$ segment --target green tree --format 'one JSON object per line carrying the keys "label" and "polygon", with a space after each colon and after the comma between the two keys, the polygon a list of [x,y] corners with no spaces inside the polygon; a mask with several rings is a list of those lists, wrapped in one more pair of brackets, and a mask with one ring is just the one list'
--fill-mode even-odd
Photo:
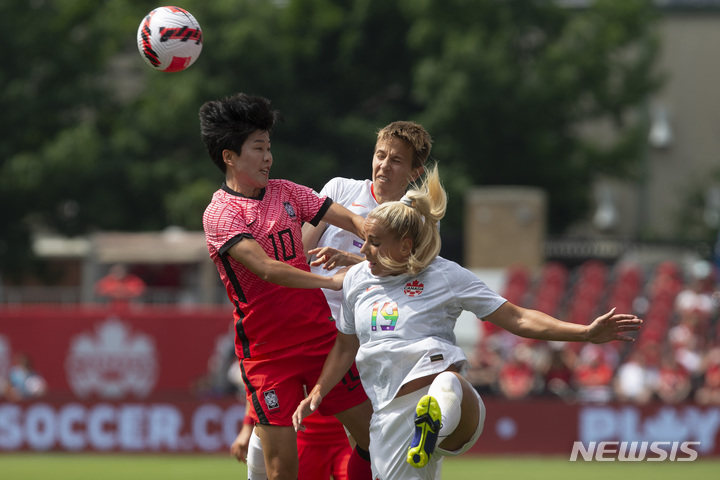
{"label": "green tree", "polygon": [[[552,226],[557,232],[586,212],[590,182],[595,172],[628,175],[643,135],[643,126],[626,120],[658,82],[651,73],[657,42],[652,30],[655,13],[649,1],[599,0],[586,9],[568,10],[548,1],[452,0],[286,0],[186,0],[181,6],[192,12],[204,30],[204,49],[198,61],[186,71],[168,74],[151,70],[138,55],[135,34],[144,15],[158,5],[148,0],[36,0],[0,4],[0,33],[4,45],[13,46],[0,73],[0,104],[4,109],[0,147],[0,201],[11,208],[0,208],[0,273],[28,270],[29,232],[42,228],[73,236],[95,230],[157,230],[171,224],[199,230],[202,212],[222,177],[207,157],[199,137],[197,113],[201,103],[240,91],[269,97],[285,118],[272,140],[276,160],[272,175],[318,188],[335,175],[365,178],[369,175],[375,130],[398,118],[422,122],[435,138],[434,157],[439,159],[453,204],[443,232],[459,232],[462,190],[473,184],[534,184],[549,190]],[[617,127],[617,140],[610,146],[593,145],[579,134],[578,124],[608,119]]]}
{"label": "green tree", "polygon": [[[654,27],[657,14],[651,1],[597,0],[585,9],[568,9],[547,1],[446,0],[440,1],[404,2],[414,21],[408,39],[419,57],[414,70],[414,90],[423,108],[423,121],[437,139],[435,154],[442,160],[455,208],[450,211],[461,212],[462,191],[470,185],[530,185],[542,187],[549,195],[550,230],[557,234],[588,211],[591,182],[597,173],[626,178],[642,156],[648,127],[641,121],[628,120],[661,81],[652,71],[658,48]],[[603,120],[614,128],[615,141],[602,146],[582,136],[578,126]]]}
{"label": "green tree", "polygon": [[102,178],[93,176],[96,169],[103,164],[102,153],[103,116],[116,104],[106,93],[102,68],[121,45],[125,1],[99,2],[88,0],[36,0],[31,2],[13,1],[0,4],[0,36],[7,52],[0,75],[0,106],[5,114],[0,119],[3,134],[0,143],[0,233],[0,271],[22,271],[30,268],[30,231],[37,227],[51,228],[70,234],[85,230],[79,218],[78,192],[84,197],[88,191],[77,192],[87,185],[86,179],[93,178],[98,190],[107,187]]}

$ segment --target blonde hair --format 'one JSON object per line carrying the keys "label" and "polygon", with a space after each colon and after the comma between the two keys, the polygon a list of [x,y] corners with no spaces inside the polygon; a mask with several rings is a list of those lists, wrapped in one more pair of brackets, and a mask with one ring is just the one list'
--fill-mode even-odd
{"label": "blonde hair", "polygon": [[441,241],[438,226],[439,221],[444,217],[447,203],[447,195],[441,183],[437,165],[433,165],[427,171],[422,184],[411,188],[400,201],[385,202],[371,211],[366,218],[376,220],[391,234],[397,239],[410,238],[412,242],[412,250],[408,259],[404,262],[399,262],[383,256],[378,259],[382,265],[391,270],[414,275],[425,269],[439,254],[441,246]]}

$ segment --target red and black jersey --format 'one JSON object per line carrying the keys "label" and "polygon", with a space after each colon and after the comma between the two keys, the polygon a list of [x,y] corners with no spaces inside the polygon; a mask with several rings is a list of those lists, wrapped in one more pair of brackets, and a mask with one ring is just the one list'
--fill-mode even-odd
{"label": "red and black jersey", "polygon": [[309,272],[303,248],[301,229],[303,221],[316,225],[321,220],[332,203],[332,199],[320,195],[309,188],[284,180],[271,180],[258,198],[246,198],[224,185],[214,195],[203,216],[203,224],[210,256],[216,265],[231,301],[235,305],[234,314],[236,329],[235,348],[239,358],[246,358],[297,345],[335,331],[335,325],[321,289],[298,289],[279,286],[262,280],[228,254],[228,249],[245,238],[255,239],[270,257]]}

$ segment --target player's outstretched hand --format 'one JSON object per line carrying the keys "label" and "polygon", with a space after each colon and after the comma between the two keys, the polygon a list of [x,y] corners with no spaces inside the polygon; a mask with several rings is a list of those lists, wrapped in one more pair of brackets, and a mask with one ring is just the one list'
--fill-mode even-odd
{"label": "player's outstretched hand", "polygon": [[364,260],[360,257],[347,252],[330,247],[320,247],[308,251],[308,254],[315,256],[315,260],[311,261],[310,265],[314,267],[322,265],[324,269],[331,270],[337,267],[351,266]]}
{"label": "player's outstretched hand", "polygon": [[627,332],[638,331],[643,321],[634,315],[628,314],[616,314],[614,308],[607,313],[597,318],[590,326],[588,333],[588,340],[593,343],[598,344],[614,340],[623,341],[635,341],[632,336],[627,335]]}
{"label": "player's outstretched hand", "polygon": [[308,395],[298,406],[292,417],[294,427],[296,432],[305,430],[305,427],[301,421],[315,411],[323,399],[317,391],[311,391]]}

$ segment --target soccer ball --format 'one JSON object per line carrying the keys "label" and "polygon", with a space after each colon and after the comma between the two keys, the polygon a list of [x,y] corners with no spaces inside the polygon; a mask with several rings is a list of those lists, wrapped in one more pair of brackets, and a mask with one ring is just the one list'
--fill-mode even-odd
{"label": "soccer ball", "polygon": [[166,72],[176,72],[186,69],[196,61],[202,50],[203,38],[201,27],[192,14],[181,8],[173,6],[163,6],[152,10],[141,22],[137,32],[137,39],[139,52],[147,63],[155,69]]}

